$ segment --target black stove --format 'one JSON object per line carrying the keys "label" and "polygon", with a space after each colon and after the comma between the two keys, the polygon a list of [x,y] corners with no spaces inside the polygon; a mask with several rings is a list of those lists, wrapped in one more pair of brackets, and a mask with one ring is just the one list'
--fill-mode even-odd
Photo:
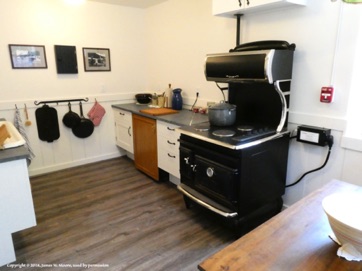
{"label": "black stove", "polygon": [[279,137],[286,133],[290,133],[286,129],[281,130],[283,131],[278,132],[273,128],[264,125],[260,125],[254,124],[255,125],[245,124],[238,124],[231,126],[220,127],[218,126],[211,126],[208,121],[204,123],[188,126],[184,126],[180,128],[181,133],[196,138],[228,148],[232,149],[239,150]]}
{"label": "black stove", "polygon": [[284,48],[285,42],[277,42],[278,46],[265,50],[270,42],[266,41],[245,44],[243,52],[238,45],[237,52],[213,55],[207,57],[205,68],[205,74],[208,80],[219,82],[228,83],[228,102],[236,106],[235,125],[222,127],[212,126],[207,122],[180,128],[180,183],[177,188],[182,192],[187,207],[198,205],[225,219],[230,225],[239,229],[248,230],[262,223],[280,211],[283,203],[282,196],[285,191],[289,143],[289,131],[287,130],[293,54],[295,46]]}

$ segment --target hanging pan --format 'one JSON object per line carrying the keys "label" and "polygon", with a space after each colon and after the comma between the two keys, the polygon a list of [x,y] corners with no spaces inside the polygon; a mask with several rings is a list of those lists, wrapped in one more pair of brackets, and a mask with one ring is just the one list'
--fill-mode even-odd
{"label": "hanging pan", "polygon": [[80,120],[79,124],[73,127],[72,130],[73,134],[78,137],[80,138],[84,138],[88,137],[93,133],[94,129],[94,125],[92,121],[84,117],[83,112],[82,104],[80,101]]}
{"label": "hanging pan", "polygon": [[72,128],[80,124],[81,119],[79,115],[71,110],[71,106],[70,102],[68,103],[69,111],[64,115],[62,120],[64,125],[69,128]]}
{"label": "hanging pan", "polygon": [[39,139],[44,140],[42,141],[52,142],[60,137],[58,119],[58,117],[56,109],[49,106],[45,104],[40,108],[36,109],[35,113]]}

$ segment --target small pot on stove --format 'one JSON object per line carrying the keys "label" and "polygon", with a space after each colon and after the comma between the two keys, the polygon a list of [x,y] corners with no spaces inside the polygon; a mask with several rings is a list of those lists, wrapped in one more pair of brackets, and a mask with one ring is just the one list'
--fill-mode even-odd
{"label": "small pot on stove", "polygon": [[208,108],[208,116],[210,124],[210,125],[217,126],[229,126],[234,124],[236,119],[236,105],[230,104],[225,102],[221,102],[219,103],[214,105]]}

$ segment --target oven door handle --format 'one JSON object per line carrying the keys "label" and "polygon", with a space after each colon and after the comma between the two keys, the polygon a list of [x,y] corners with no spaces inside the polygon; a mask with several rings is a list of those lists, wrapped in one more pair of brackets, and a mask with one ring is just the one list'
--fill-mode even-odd
{"label": "oven door handle", "polygon": [[237,216],[237,212],[229,213],[223,211],[218,209],[211,205],[197,198],[187,191],[181,186],[180,185],[176,187],[180,190],[183,194],[187,196],[202,206],[222,216],[227,218],[229,217],[233,217]]}

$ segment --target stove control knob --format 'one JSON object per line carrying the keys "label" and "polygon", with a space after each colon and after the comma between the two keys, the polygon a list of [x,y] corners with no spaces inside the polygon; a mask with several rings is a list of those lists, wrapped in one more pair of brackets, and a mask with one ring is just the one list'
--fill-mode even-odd
{"label": "stove control knob", "polygon": [[188,165],[189,165],[189,161],[190,157],[186,157],[185,159],[184,157],[185,164]]}
{"label": "stove control knob", "polygon": [[206,173],[208,177],[212,177],[214,174],[214,168],[208,167],[206,171]]}

